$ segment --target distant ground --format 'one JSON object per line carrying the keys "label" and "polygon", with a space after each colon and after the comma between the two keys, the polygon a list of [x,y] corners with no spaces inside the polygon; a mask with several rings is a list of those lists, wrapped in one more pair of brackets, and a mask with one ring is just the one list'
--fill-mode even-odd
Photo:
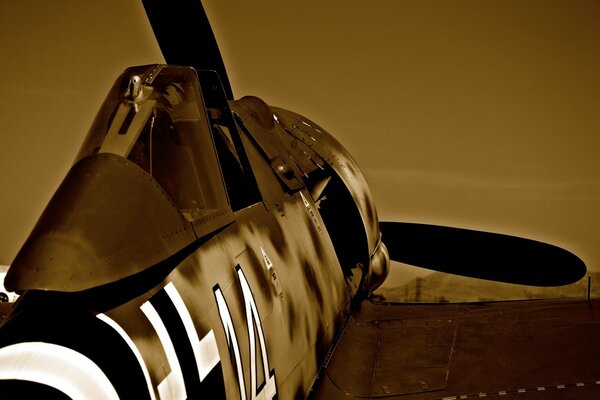
{"label": "distant ground", "polygon": [[[409,302],[473,302],[482,301],[536,299],[570,297],[586,297],[588,289],[588,276],[575,284],[559,287],[546,288],[500,283],[471,278],[467,278],[438,272],[433,272],[424,276],[418,276],[400,284],[388,283],[375,291],[373,296],[378,299],[390,301]],[[600,272],[591,272],[591,297],[600,297]]]}

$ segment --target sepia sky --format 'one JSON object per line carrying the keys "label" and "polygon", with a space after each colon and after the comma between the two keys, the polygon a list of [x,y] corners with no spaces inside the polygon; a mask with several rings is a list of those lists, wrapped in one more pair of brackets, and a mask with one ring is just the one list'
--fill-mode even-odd
{"label": "sepia sky", "polygon": [[[505,0],[501,1],[406,1],[396,0],[256,1],[208,0],[203,1],[221,48],[236,98],[249,94],[263,98],[268,103],[292,110],[311,118],[339,139],[355,157],[371,185],[381,219],[442,224],[519,235],[563,246],[580,256],[592,270],[600,270],[600,1]],[[71,164],[93,118],[114,79],[126,66],[164,62],[139,1],[0,1],[0,241],[0,264],[9,264]]]}

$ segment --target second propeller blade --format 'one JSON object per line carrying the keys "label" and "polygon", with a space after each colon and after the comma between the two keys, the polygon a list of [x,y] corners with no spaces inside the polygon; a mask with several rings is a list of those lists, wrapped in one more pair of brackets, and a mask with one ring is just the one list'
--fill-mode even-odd
{"label": "second propeller blade", "polygon": [[585,276],[586,268],[582,260],[573,254],[559,247],[528,239],[507,235],[449,227],[421,224],[393,222],[380,222],[383,240],[387,247],[392,260],[437,271],[470,277],[517,284],[536,286],[559,286],[573,283]]}

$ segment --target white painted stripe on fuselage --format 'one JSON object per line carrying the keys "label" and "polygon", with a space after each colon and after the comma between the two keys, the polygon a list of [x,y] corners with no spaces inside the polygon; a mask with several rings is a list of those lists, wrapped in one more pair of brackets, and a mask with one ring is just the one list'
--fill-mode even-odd
{"label": "white painted stripe on fuselage", "polygon": [[[172,282],[165,286],[165,291],[171,300],[177,311],[182,321],[192,347],[198,370],[200,381],[203,381],[210,372],[217,364],[220,360],[218,353],[218,349],[212,330],[204,337],[205,342],[201,349],[201,342],[190,314],[183,300]],[[212,334],[212,339],[208,336]]]}
{"label": "white painted stripe on fuselage", "polygon": [[240,400],[246,400],[246,391],[244,375],[241,360],[241,353],[239,348],[239,344],[227,303],[221,290],[218,286],[214,290],[214,292],[218,310],[223,326],[227,342],[229,349],[233,351],[234,359],[237,370],[238,383],[240,392]]}
{"label": "white painted stripe on fuselage", "polygon": [[134,354],[141,368],[148,387],[148,389],[151,400],[156,400],[155,394],[152,385],[150,377],[149,372],[141,354],[134,342],[120,325],[105,314],[101,313],[97,315],[97,318],[109,325],[112,328],[121,336],[130,348]]}
{"label": "white painted stripe on fuselage", "polygon": [[152,325],[157,334],[165,352],[169,365],[171,369],[171,373],[158,385],[158,389],[161,399],[185,400],[187,397],[184,380],[181,368],[174,346],[162,319],[156,310],[148,300],[140,308]]}
{"label": "white painted stripe on fuselage", "polygon": [[39,342],[24,342],[7,346],[0,349],[0,380],[20,380],[40,383],[55,388],[75,400],[119,400],[118,394],[110,381],[99,367],[88,357],[69,348],[49,343]]}
{"label": "white painted stripe on fuselage", "polygon": [[201,364],[199,364],[200,374],[202,382],[208,375],[217,365],[220,361],[220,355],[219,357],[218,347],[215,336],[213,330],[210,330],[203,338],[199,343],[199,349],[201,356]]}

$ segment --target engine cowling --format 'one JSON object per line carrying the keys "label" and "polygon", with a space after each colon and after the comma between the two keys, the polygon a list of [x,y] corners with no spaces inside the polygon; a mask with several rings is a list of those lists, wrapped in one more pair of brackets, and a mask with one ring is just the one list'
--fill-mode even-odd
{"label": "engine cowling", "polygon": [[291,193],[305,185],[310,192],[329,233],[345,276],[353,293],[369,293],[384,281],[389,271],[389,254],[381,241],[377,213],[369,187],[357,163],[348,152],[332,135],[310,120],[296,113],[268,105],[258,98],[248,96],[231,103],[231,108],[237,115],[240,123],[246,126],[256,142],[262,149],[282,183]]}

